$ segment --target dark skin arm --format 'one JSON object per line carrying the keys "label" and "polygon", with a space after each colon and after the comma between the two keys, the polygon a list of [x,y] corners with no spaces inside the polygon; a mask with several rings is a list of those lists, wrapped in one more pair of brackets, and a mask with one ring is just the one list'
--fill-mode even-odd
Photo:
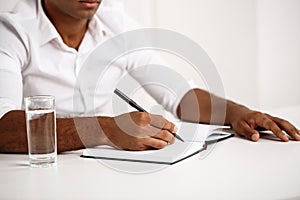
{"label": "dark skin arm", "polygon": [[[294,139],[300,142],[300,132],[297,128],[287,121],[283,119],[259,112],[250,109],[244,106],[238,104],[231,101],[220,98],[216,96],[212,95],[206,91],[199,89],[195,89],[188,92],[183,98],[177,110],[177,113],[180,119],[188,121],[212,124],[229,125],[234,129],[236,133],[250,140],[254,141],[258,141],[260,136],[258,130],[263,129],[270,130],[279,138],[283,141],[289,141],[288,137],[284,134],[283,130]],[[212,104],[215,106],[214,115],[215,116],[212,120]],[[195,111],[201,111],[199,116],[199,112]]]}
{"label": "dark skin arm", "polygon": [[[0,135],[1,133],[0,150],[1,152],[16,153],[28,153],[27,142],[25,114],[25,111],[12,111],[3,116],[3,117],[0,121]],[[58,151],[60,152],[69,150],[73,150],[83,148],[83,143],[80,139],[78,134],[74,134],[76,131],[73,120],[71,119],[57,119],[57,135]],[[101,138],[94,135],[90,135],[91,146],[93,143],[93,141],[101,141]]]}
{"label": "dark skin arm", "polygon": [[[172,132],[176,132],[176,128],[174,124],[166,120],[160,116],[137,112],[133,112],[113,117],[107,117],[75,118],[57,119],[57,144],[58,152],[61,152],[80,149],[104,144],[127,150],[144,150],[154,148],[162,148],[175,140]],[[0,152],[5,153],[28,153],[25,118],[25,114],[24,111],[10,111],[0,119]]]}
{"label": "dark skin arm", "polygon": [[[176,128],[174,124],[160,116],[137,112],[133,112],[114,117],[79,118],[71,119],[57,119],[57,136],[58,152],[80,149],[87,147],[105,144],[127,150],[144,150],[154,148],[161,148],[174,141],[174,137],[172,133],[176,132]],[[235,103],[215,96],[203,90],[196,89],[187,93],[183,98],[177,110],[179,118],[185,121],[190,121],[200,123],[220,124],[230,125],[240,135],[253,141],[258,141],[259,137],[258,129],[264,129],[271,130],[276,136],[284,141],[288,141],[287,136],[282,132],[284,131],[296,140],[300,140],[299,130],[287,121],[270,115],[251,110],[244,106]],[[27,141],[24,111],[11,111],[1,118],[0,123],[0,152],[19,153],[27,153]],[[214,114],[215,117],[212,120],[212,103],[216,108]]]}

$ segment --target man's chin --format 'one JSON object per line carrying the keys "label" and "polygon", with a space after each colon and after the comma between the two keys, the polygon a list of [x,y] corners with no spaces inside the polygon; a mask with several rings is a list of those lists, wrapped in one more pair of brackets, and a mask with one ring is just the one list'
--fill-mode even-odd
{"label": "man's chin", "polygon": [[97,10],[92,9],[94,10],[83,11],[85,12],[78,13],[76,18],[78,19],[82,19],[91,20],[96,13]]}

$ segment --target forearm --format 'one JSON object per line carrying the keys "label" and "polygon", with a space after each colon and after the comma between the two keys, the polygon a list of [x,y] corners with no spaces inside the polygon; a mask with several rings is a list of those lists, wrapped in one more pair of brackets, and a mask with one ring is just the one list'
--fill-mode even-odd
{"label": "forearm", "polygon": [[177,112],[179,118],[183,120],[188,121],[200,123],[215,124],[226,125],[230,125],[236,117],[238,115],[245,112],[250,111],[247,107],[238,104],[220,97],[214,95],[204,90],[199,89],[195,89],[188,92],[182,99],[178,107]]}
{"label": "forearm", "polygon": [[[66,119],[57,118],[57,144],[58,152],[80,149],[87,147],[99,145],[108,143],[103,131],[100,130],[98,121],[101,118],[94,118],[78,118],[74,119],[70,118]],[[26,126],[25,115],[24,111],[11,111],[2,117],[0,121],[0,152],[5,153],[28,153],[28,147],[26,131]],[[108,121],[108,118],[103,118],[103,121]]]}
{"label": "forearm", "polygon": [[26,126],[25,115],[24,111],[11,111],[6,114],[0,119],[0,152],[5,153],[26,153],[28,150],[27,145]]}
{"label": "forearm", "polygon": [[258,141],[260,136],[257,130],[260,129],[270,130],[279,138],[283,141],[289,141],[289,139],[286,135],[286,133],[295,140],[300,141],[300,131],[293,125],[287,121],[276,117],[253,110],[228,100],[212,95],[206,91],[197,89],[188,92],[182,99],[177,110],[178,117],[183,120],[203,123],[225,125],[230,125],[237,134],[253,141]]}
{"label": "forearm", "polygon": [[101,117],[88,117],[84,118],[57,118],[56,123],[57,121],[57,144],[58,152],[62,152],[67,151],[80,149],[104,144],[107,144],[107,140],[105,135],[99,125],[98,121]]}

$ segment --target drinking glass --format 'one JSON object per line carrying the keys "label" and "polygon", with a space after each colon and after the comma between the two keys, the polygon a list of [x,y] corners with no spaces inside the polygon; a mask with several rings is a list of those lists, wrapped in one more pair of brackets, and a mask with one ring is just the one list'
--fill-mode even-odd
{"label": "drinking glass", "polygon": [[57,152],[56,129],[55,101],[54,96],[45,95],[36,96],[26,97],[24,100],[25,104],[26,122],[27,137],[28,141],[29,162],[31,167],[47,167],[55,165],[57,161]]}

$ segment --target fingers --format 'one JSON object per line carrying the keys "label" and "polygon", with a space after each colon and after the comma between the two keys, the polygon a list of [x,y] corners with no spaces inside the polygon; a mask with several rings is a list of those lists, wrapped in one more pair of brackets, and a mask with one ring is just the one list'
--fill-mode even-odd
{"label": "fingers", "polygon": [[151,137],[154,138],[165,141],[166,142],[169,144],[169,143],[172,144],[174,143],[175,139],[174,135],[168,131],[164,130],[161,130],[159,133]]}
{"label": "fingers", "polygon": [[143,143],[146,147],[148,149],[153,149],[153,148],[157,149],[161,149],[168,145],[168,141],[167,143],[166,141],[154,138],[143,138],[141,139]]}
{"label": "fingers", "polygon": [[166,145],[174,143],[175,139],[174,135],[171,133],[175,133],[178,129],[173,123],[169,121],[162,117],[163,116],[149,114],[149,115],[151,119],[150,124],[151,125],[143,128],[145,132],[150,137],[147,137],[141,138],[141,140],[145,146],[146,146],[151,149],[151,148],[160,149],[165,147]]}
{"label": "fingers", "polygon": [[173,132],[177,132],[177,127],[173,123],[158,115],[154,115],[144,112],[132,112],[128,114],[123,114],[119,116],[115,117],[116,124],[120,130],[120,134],[125,138],[121,141],[120,141],[118,146],[123,149],[132,150],[145,150],[151,148],[160,149],[171,143],[174,143],[175,139]]}
{"label": "fingers", "polygon": [[[127,150],[133,150],[137,151],[153,149],[159,149],[163,148],[168,145],[172,139],[170,139],[170,141],[162,140],[163,139],[151,137],[146,137],[148,138],[131,138],[130,144],[126,145],[123,147],[120,148]],[[157,137],[159,137],[158,135]]]}
{"label": "fingers", "polygon": [[173,144],[175,140],[175,138],[173,134],[166,130],[162,130],[157,134],[149,138],[142,138],[143,144],[147,146],[152,148],[159,149],[163,148],[169,144]]}
{"label": "fingers", "polygon": [[287,142],[289,139],[285,133],[284,132],[284,131],[296,140],[300,141],[300,135],[299,130],[290,123],[287,121],[282,119],[258,112],[253,112],[245,116],[244,119],[241,119],[234,124],[233,125],[234,128],[237,133],[253,141],[258,141],[259,137],[259,134],[257,130],[254,130],[261,128],[272,131],[275,135],[283,141]]}
{"label": "fingers", "polygon": [[[173,134],[169,131],[168,130],[160,129],[157,128],[152,126],[147,126],[149,127],[143,127],[136,131],[141,132],[135,136],[137,137],[148,138],[150,137],[165,141],[165,142],[170,143],[174,143],[175,138]],[[134,134],[129,134],[132,135]]]}
{"label": "fingers", "polygon": [[[161,133],[158,134],[154,137],[134,137],[122,132],[119,132],[117,137],[115,137],[109,138],[109,142],[108,145],[110,145],[116,148],[127,150],[139,151],[151,149],[159,149],[163,148],[173,141],[174,141],[174,139],[171,133],[169,133],[166,131],[169,134]],[[171,134],[171,135],[167,135]]]}
{"label": "fingers", "polygon": [[175,133],[179,130],[178,129],[175,124],[167,120],[161,116],[159,115],[151,115],[153,114],[150,115],[151,121],[151,125],[157,128],[167,130],[173,133]]}
{"label": "fingers", "polygon": [[150,125],[159,129],[162,129],[167,130],[173,133],[175,133],[178,129],[175,124],[169,121],[163,117],[159,115],[155,115],[144,112],[131,112],[130,115],[130,117],[135,124],[140,127],[145,127]]}
{"label": "fingers", "polygon": [[161,140],[154,138],[141,138],[137,139],[136,143],[130,146],[122,149],[127,150],[140,151],[152,149],[161,149],[168,145],[168,143],[162,140]]}
{"label": "fingers", "polygon": [[289,122],[285,120],[275,117],[268,115],[266,115],[270,118],[283,130],[288,134],[294,139],[298,141],[300,141],[300,133],[298,129]]}
{"label": "fingers", "polygon": [[262,128],[264,128],[271,131],[279,138],[283,141],[287,142],[288,140],[289,142],[289,138],[284,134],[282,130],[271,118],[266,115],[261,113],[261,116],[256,118],[255,120],[256,126],[258,126]]}
{"label": "fingers", "polygon": [[[146,127],[145,123],[139,123],[145,125],[139,130],[142,130],[144,136],[150,136],[159,139],[163,140],[169,143],[173,143],[174,141],[174,135],[171,133],[176,133],[178,130],[177,126],[173,123],[169,121],[163,117],[159,115],[155,115],[147,113],[140,113],[141,117],[140,116],[141,120],[139,121],[147,121],[147,123],[149,123]],[[149,120],[150,117],[150,122]]]}
{"label": "fingers", "polygon": [[243,121],[242,122],[241,121],[237,127],[235,127],[235,130],[238,134],[243,136],[248,139],[256,142],[257,141],[258,141],[260,136],[259,135],[258,131],[257,131],[251,127],[250,128],[249,124]]}

